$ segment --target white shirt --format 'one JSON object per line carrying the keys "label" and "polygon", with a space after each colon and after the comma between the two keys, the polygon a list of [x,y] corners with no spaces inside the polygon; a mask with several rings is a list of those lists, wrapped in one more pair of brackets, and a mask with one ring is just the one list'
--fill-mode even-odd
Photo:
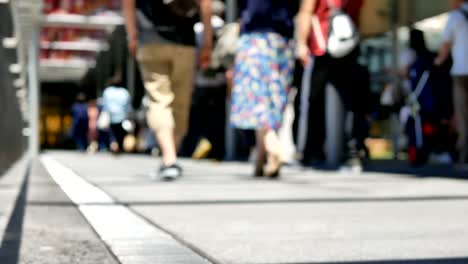
{"label": "white shirt", "polygon": [[107,111],[110,115],[112,124],[116,124],[121,123],[125,120],[130,109],[130,96],[129,92],[125,89],[120,87],[110,86],[104,90],[103,97],[103,111]]}
{"label": "white shirt", "polygon": [[[445,29],[443,35],[443,39],[444,41],[452,43],[452,55],[454,63],[451,72],[453,76],[468,76],[468,21],[460,10],[453,10],[449,15],[448,21]],[[462,8],[466,11],[468,11],[468,3],[463,3]]]}

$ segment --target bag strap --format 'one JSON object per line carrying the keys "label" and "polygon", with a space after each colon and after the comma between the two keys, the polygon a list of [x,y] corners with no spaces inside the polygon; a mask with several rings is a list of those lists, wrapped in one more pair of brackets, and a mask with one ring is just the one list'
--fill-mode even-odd
{"label": "bag strap", "polygon": [[413,96],[415,96],[415,98],[418,98],[421,94],[423,90],[428,82],[430,77],[430,72],[431,71],[428,70],[424,71],[418,82],[416,86],[416,88],[413,93]]}
{"label": "bag strap", "polygon": [[312,15],[311,24],[312,22],[313,33],[316,39],[319,48],[326,51],[327,45],[325,40],[324,33],[321,26],[320,21],[317,15]]}

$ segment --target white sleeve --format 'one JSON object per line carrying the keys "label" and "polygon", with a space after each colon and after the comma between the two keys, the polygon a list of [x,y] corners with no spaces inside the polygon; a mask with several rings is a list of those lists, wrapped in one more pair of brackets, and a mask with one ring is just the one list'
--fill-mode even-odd
{"label": "white sleeve", "polygon": [[400,60],[400,69],[402,69],[402,70],[409,66],[413,64],[416,59],[416,57],[415,52],[408,48],[408,49],[402,51],[400,55],[399,62]]}
{"label": "white sleeve", "polygon": [[103,111],[108,111],[108,91],[106,88],[103,93],[102,100],[102,107]]}
{"label": "white sleeve", "polygon": [[456,28],[455,29],[456,24],[456,20],[455,13],[453,12],[451,12],[448,18],[446,26],[442,35],[442,38],[444,42],[453,42],[454,38],[454,35]]}

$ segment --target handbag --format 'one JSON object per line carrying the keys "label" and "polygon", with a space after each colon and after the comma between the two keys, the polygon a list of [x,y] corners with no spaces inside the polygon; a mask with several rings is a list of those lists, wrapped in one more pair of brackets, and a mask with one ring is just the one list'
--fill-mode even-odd
{"label": "handbag", "polygon": [[110,113],[106,111],[102,111],[99,115],[97,122],[97,128],[101,130],[105,130],[109,129],[111,124],[111,120]]}
{"label": "handbag", "polygon": [[213,50],[211,67],[215,69],[220,67],[229,68],[234,64],[235,56],[238,47],[237,45],[240,35],[240,23],[231,23],[224,26],[218,31],[217,36],[217,40]]}

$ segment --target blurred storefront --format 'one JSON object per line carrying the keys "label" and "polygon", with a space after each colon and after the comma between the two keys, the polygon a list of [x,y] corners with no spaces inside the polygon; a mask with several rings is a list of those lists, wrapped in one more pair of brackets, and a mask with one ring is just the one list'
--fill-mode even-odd
{"label": "blurred storefront", "polygon": [[120,10],[120,0],[82,0],[78,1],[68,0],[44,0],[42,26],[40,38],[40,65],[39,73],[41,81],[41,92],[40,138],[41,146],[48,148],[63,148],[74,147],[69,138],[71,123],[70,108],[77,94],[81,92],[86,94],[88,99],[97,99],[101,94],[107,81],[117,70],[124,73],[126,57],[125,33],[122,27],[123,21]]}

